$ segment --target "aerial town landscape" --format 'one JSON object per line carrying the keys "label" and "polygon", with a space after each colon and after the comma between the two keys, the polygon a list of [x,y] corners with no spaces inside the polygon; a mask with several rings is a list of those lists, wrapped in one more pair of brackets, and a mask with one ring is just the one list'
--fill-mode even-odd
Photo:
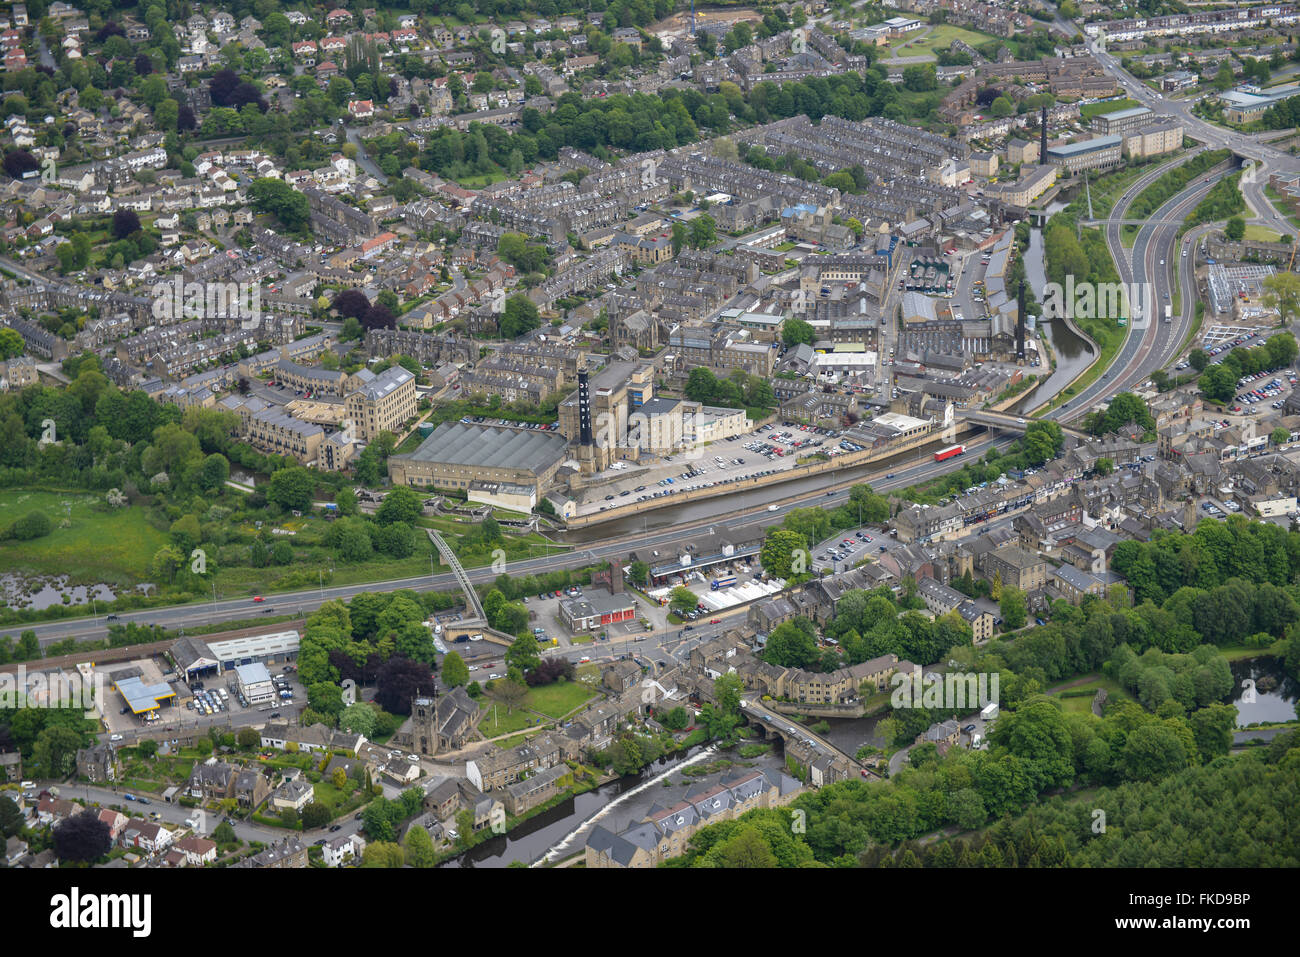
{"label": "aerial town landscape", "polygon": [[1300,5],[1163,0],[818,0],[693,3],[689,0],[431,0],[331,7],[298,0],[34,0],[0,4],[0,842],[4,869],[526,868],[1283,868],[1300,864]]}

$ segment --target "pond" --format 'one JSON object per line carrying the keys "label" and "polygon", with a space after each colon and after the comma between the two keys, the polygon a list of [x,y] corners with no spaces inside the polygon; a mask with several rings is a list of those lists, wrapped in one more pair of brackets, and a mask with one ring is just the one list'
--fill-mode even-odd
{"label": "pond", "polygon": [[1263,656],[1234,662],[1231,666],[1235,685],[1232,702],[1238,708],[1237,727],[1244,727],[1253,723],[1295,720],[1297,716],[1296,703],[1300,698],[1300,684],[1284,673],[1281,659],[1271,656]]}
{"label": "pond", "polygon": [[0,575],[0,597],[6,606],[15,609],[40,610],[61,605],[89,605],[93,600],[108,602],[115,600],[116,596],[110,586],[106,584],[68,586],[68,576],[23,576],[15,574]]}

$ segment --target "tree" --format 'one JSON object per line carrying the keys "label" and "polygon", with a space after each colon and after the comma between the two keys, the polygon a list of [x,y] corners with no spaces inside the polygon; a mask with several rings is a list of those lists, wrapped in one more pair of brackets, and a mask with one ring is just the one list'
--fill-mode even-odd
{"label": "tree", "polygon": [[377,688],[375,700],[387,713],[401,715],[409,715],[411,700],[418,695],[432,694],[436,689],[436,683],[428,665],[395,654],[380,668],[377,678]]}
{"label": "tree", "polygon": [[784,667],[806,669],[818,660],[819,653],[812,624],[806,619],[801,618],[785,622],[777,626],[770,634],[762,656],[768,663]]}
{"label": "tree", "polygon": [[112,233],[115,239],[126,239],[142,229],[138,214],[133,209],[119,209],[114,213],[112,225]]}
{"label": "tree", "polygon": [[7,838],[14,836],[21,831],[25,823],[25,819],[14,800],[7,796],[0,796],[0,837]]}
{"label": "tree", "polygon": [[390,840],[381,840],[368,843],[363,852],[361,868],[384,868],[395,869],[403,867],[406,862],[406,855],[401,847]]}
{"label": "tree", "polygon": [[1095,471],[1102,476],[1108,476],[1114,472],[1114,463],[1108,458],[1103,457],[1097,460],[1095,467]]}
{"label": "tree", "polygon": [[52,522],[45,513],[38,511],[30,511],[14,521],[9,530],[9,537],[21,541],[27,541],[47,536],[52,532],[53,528]]}
{"label": "tree", "polygon": [[769,574],[781,578],[788,578],[795,574],[807,573],[809,569],[807,546],[804,536],[794,531],[778,527],[772,527],[767,530],[764,542],[760,550],[760,564]]}
{"label": "tree", "polygon": [[315,478],[309,470],[300,466],[295,466],[274,472],[267,494],[267,501],[286,510],[308,511],[310,508],[315,487]]}
{"label": "tree", "polygon": [[503,678],[491,682],[488,691],[491,696],[507,707],[507,714],[511,714],[514,707],[521,703],[528,691],[527,686],[510,678]]}
{"label": "tree", "polygon": [[1027,609],[1025,593],[1016,587],[1003,586],[999,600],[999,606],[1003,620],[1003,628],[1008,631],[1024,627],[1027,621]]}
{"label": "tree", "polygon": [[378,724],[378,719],[373,708],[369,704],[358,702],[344,708],[339,719],[340,727],[352,733],[362,735],[368,738],[372,737]]}
{"label": "tree", "polygon": [[17,331],[8,327],[2,327],[0,331],[0,361],[4,361],[21,355],[25,348],[25,342]]}
{"label": "tree", "polygon": [[1300,275],[1289,272],[1279,272],[1264,279],[1263,284],[1265,291],[1263,298],[1264,303],[1267,308],[1278,310],[1282,324],[1300,317]]}
{"label": "tree", "polygon": [[670,595],[670,609],[679,614],[684,614],[696,609],[699,602],[698,596],[688,588],[684,586],[675,586]]}
{"label": "tree", "polygon": [[386,525],[396,522],[400,522],[412,527],[423,514],[423,501],[419,493],[410,487],[399,486],[388,493],[373,517],[377,524]]}
{"label": "tree", "polygon": [[313,830],[327,825],[331,819],[331,813],[328,806],[312,800],[301,809],[301,821],[304,830]]}
{"label": "tree", "polygon": [[1273,430],[1270,435],[1271,442],[1275,445],[1283,445],[1290,441],[1291,434],[1289,430],[1283,427],[1278,427]]}
{"label": "tree", "polygon": [[473,812],[468,809],[463,809],[455,815],[456,845],[461,849],[468,847],[474,833],[475,817]]}
{"label": "tree", "polygon": [[75,768],[76,751],[83,746],[82,734],[68,726],[52,725],[43,729],[36,737],[33,749],[34,762],[40,767],[42,777],[58,778],[70,774]]}
{"label": "tree", "polygon": [[371,309],[371,303],[365,293],[355,289],[350,289],[339,293],[331,302],[331,309],[341,317],[356,319],[360,325],[359,320]]}
{"label": "tree", "polygon": [[1193,369],[1199,373],[1205,369],[1209,364],[1210,360],[1208,354],[1202,349],[1197,348],[1192,350],[1189,354],[1188,359],[1189,363]]}
{"label": "tree", "polygon": [[713,866],[724,868],[772,868],[778,866],[778,862],[768,843],[760,832],[752,826],[743,826],[732,837],[709,852],[708,859]]}
{"label": "tree", "polygon": [[396,327],[396,318],[390,308],[381,304],[375,304],[366,310],[365,314],[360,319],[361,325],[366,329],[392,329]]}
{"label": "tree", "polygon": [[1246,225],[1244,219],[1238,215],[1230,218],[1226,221],[1224,232],[1227,239],[1234,241],[1240,241],[1244,236]]}
{"label": "tree", "polygon": [[12,179],[21,179],[25,173],[32,173],[39,169],[41,165],[34,155],[25,150],[13,150],[6,153],[4,159],[4,170]]}
{"label": "tree", "polygon": [[536,304],[522,293],[517,293],[508,298],[498,322],[501,334],[504,338],[515,339],[540,326],[540,315]]}
{"label": "tree", "polygon": [[[288,231],[297,232],[304,229],[310,219],[310,206],[306,196],[281,180],[268,177],[254,179],[248,190],[249,200],[258,211],[275,215]],[[183,123],[186,108],[182,107],[180,114]]]}
{"label": "tree", "polygon": [[1202,394],[1211,401],[1222,404],[1229,402],[1234,396],[1236,392],[1237,375],[1233,371],[1233,367],[1225,362],[1208,367],[1200,376],[1198,381]]}
{"label": "tree", "polygon": [[433,866],[436,856],[432,840],[428,832],[424,827],[415,825],[408,830],[405,841],[405,862],[408,866],[418,868],[427,868]]}
{"label": "tree", "polygon": [[517,638],[505,652],[504,659],[507,667],[517,667],[522,674],[526,674],[540,665],[541,661],[540,651],[536,638],[529,633]]}
{"label": "tree", "polygon": [[627,573],[628,580],[634,584],[644,586],[649,581],[650,571],[650,567],[646,562],[638,560],[633,562],[628,566]]}
{"label": "tree", "polygon": [[926,92],[935,90],[938,84],[936,70],[934,64],[904,66],[903,75],[903,85],[905,89],[914,92]]}
{"label": "tree", "polygon": [[716,221],[706,214],[701,214],[691,221],[689,229],[689,244],[692,248],[701,249],[710,247],[717,241],[716,232]]}
{"label": "tree", "polygon": [[99,860],[108,854],[112,845],[110,827],[93,811],[88,809],[64,820],[55,827],[53,833],[55,852],[60,860],[89,863]]}
{"label": "tree", "polygon": [[441,672],[444,683],[453,688],[467,684],[469,677],[469,671],[462,657],[457,652],[453,651],[444,656],[441,666]]}
{"label": "tree", "polygon": [[241,843],[232,825],[227,821],[223,820],[212,832],[211,839],[220,846],[224,846]]}
{"label": "tree", "polygon": [[258,733],[251,728],[241,728],[236,736],[236,740],[239,747],[246,750],[256,748],[260,742],[260,737]]}
{"label": "tree", "polygon": [[800,344],[814,345],[816,339],[816,333],[814,327],[809,323],[800,319],[791,318],[783,324],[782,333],[783,342],[788,346]]}

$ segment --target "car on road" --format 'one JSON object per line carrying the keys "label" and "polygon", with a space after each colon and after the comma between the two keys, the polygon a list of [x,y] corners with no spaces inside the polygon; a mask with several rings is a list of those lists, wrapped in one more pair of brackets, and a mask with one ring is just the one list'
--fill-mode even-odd
{"label": "car on road", "polygon": [[252,599],[253,602],[258,603],[264,602],[265,598],[262,596],[254,596]]}
{"label": "car on road", "polygon": [[338,824],[334,824],[329,827],[329,830],[331,833],[336,832],[342,829],[342,825]]}
{"label": "car on road", "polygon": [[719,624],[721,623],[721,619],[715,618],[716,619],[712,619],[708,622],[711,624]]}
{"label": "car on road", "polygon": [[588,656],[583,656],[579,658],[579,663],[589,663],[592,659]]}
{"label": "car on road", "polygon": [[963,732],[968,734],[974,732],[976,725],[972,723],[967,725],[962,728]]}

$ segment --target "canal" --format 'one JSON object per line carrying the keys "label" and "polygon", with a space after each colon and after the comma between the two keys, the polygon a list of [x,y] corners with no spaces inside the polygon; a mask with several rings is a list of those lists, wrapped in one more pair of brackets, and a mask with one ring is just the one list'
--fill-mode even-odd
{"label": "canal", "polygon": [[[1044,319],[1040,317],[1039,324],[1056,357],[1057,365],[1048,378],[1029,391],[1018,406],[1031,408],[1050,400],[1084,372],[1096,356],[1095,347],[1076,333],[1063,319]],[[1023,257],[1027,282],[1041,306],[1047,285],[1044,257],[1042,230],[1034,227],[1030,234],[1030,241]],[[1065,208],[1066,203],[1057,201],[1050,204],[1046,210],[1049,216]]]}

